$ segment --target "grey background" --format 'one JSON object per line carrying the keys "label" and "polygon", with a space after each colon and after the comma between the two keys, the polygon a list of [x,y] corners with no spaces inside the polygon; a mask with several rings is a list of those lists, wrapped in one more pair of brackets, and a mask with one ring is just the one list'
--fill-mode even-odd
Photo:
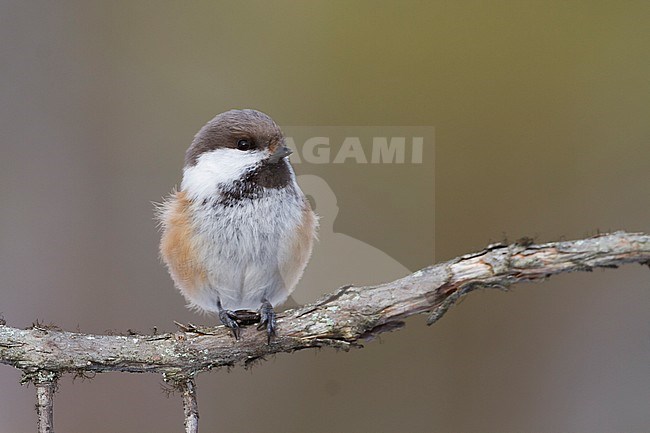
{"label": "grey background", "polygon": [[[576,238],[608,230],[649,231],[650,5],[646,2],[290,2],[0,2],[0,309],[10,326],[27,327],[37,319],[84,332],[174,330],[173,320],[215,323],[187,311],[157,257],[158,239],[150,201],[159,201],[180,179],[182,156],[194,133],[214,114],[235,107],[254,107],[269,113],[281,125],[431,125],[436,129],[435,163],[425,157],[426,166],[435,173],[435,195],[408,173],[414,166],[385,166],[386,173],[347,166],[299,166],[299,173],[323,176],[337,196],[339,214],[332,231],[347,237],[327,237],[310,270],[309,284],[333,288],[345,282],[373,282],[385,263],[370,264],[360,256],[333,267],[330,252],[351,244],[375,248],[411,270],[428,264],[431,259],[430,218],[419,210],[435,199],[435,258],[442,261],[503,239],[534,235],[539,241]],[[406,328],[350,353],[312,351],[274,357],[250,370],[215,371],[198,377],[202,431],[343,432],[450,431],[536,431],[644,432],[650,430],[649,269],[630,265],[619,270],[560,276],[544,283],[517,286],[510,292],[475,292],[431,329],[419,318],[410,319]],[[183,429],[179,396],[165,397],[157,375],[106,374],[89,381],[62,379],[55,405],[57,430],[64,432],[174,432]],[[8,366],[0,366],[0,432],[34,432],[34,389],[18,386],[20,373]]]}

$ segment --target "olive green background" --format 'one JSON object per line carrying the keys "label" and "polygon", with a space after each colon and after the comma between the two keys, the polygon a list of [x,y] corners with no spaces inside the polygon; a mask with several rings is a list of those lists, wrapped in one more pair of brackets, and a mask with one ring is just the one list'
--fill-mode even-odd
{"label": "olive green background", "polygon": [[[269,113],[280,125],[418,125],[435,127],[435,148],[427,147],[422,166],[300,165],[296,171],[325,178],[337,198],[338,218],[326,224],[339,238],[323,237],[303,283],[330,289],[346,282],[361,284],[377,280],[389,257],[411,270],[484,247],[487,243],[530,235],[540,241],[577,238],[609,230],[650,231],[650,3],[643,1],[231,2],[43,2],[1,1],[0,6],[0,310],[10,326],[27,327],[36,319],[83,332],[174,330],[173,320],[212,323],[216,320],[188,312],[157,257],[158,238],[150,202],[159,200],[179,182],[183,153],[195,132],[216,113],[235,107],[253,107]],[[650,278],[646,267],[628,266],[622,269],[560,276],[543,283],[515,286],[511,292],[483,291],[471,294],[432,328],[420,317],[409,319],[406,328],[349,353],[322,350],[275,356],[249,370],[215,371],[198,376],[201,432],[272,432],[456,432],[646,432],[650,430]],[[159,375],[101,374],[91,381],[62,379],[55,403],[55,425],[60,432],[182,432],[180,396],[165,397]],[[0,433],[35,431],[34,389],[19,386],[20,372],[0,365]],[[361,253],[333,266],[331,259],[352,244],[386,255],[375,262]]]}

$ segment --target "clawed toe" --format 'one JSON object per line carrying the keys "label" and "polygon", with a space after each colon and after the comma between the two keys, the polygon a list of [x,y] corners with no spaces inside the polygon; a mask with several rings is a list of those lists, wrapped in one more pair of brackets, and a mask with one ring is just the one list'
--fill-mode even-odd
{"label": "clawed toe", "polygon": [[259,330],[266,328],[267,336],[267,340],[270,345],[272,337],[274,337],[276,333],[276,315],[271,304],[267,300],[263,300],[263,302],[259,310],[260,316],[260,322],[257,328]]}
{"label": "clawed toe", "polygon": [[231,329],[233,335],[236,340],[239,340],[240,336],[240,327],[236,320],[237,316],[235,312],[230,310],[223,309],[220,302],[218,302],[218,315],[220,320],[223,325]]}
{"label": "clawed toe", "polygon": [[240,327],[236,320],[235,321],[236,316],[233,311],[227,310],[221,310],[219,313],[219,317],[222,324],[231,329],[233,335],[236,340],[239,340],[240,336]]}

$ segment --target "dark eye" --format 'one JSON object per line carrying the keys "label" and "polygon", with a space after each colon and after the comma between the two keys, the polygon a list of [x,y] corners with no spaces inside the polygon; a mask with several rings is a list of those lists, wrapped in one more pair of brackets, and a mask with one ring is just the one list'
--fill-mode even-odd
{"label": "dark eye", "polygon": [[240,139],[237,143],[237,149],[240,150],[245,151],[251,149],[253,146],[252,142],[250,140],[244,139]]}

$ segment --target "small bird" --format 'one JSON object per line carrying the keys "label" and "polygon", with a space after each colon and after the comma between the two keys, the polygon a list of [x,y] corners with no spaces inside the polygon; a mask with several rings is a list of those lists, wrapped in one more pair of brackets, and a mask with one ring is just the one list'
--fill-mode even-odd
{"label": "small bird", "polygon": [[284,136],[280,128],[267,114],[251,109],[227,111],[216,116],[199,130],[186,152],[181,189],[173,192],[159,207],[158,216],[162,231],[160,253],[177,288],[187,300],[190,308],[217,314],[223,324],[231,329],[236,340],[240,337],[237,310],[257,310],[260,316],[259,330],[265,328],[270,342],[276,331],[275,307],[286,300],[298,282],[310,257],[318,223],[309,203],[297,183],[293,169],[287,158],[292,152],[284,143]]}

